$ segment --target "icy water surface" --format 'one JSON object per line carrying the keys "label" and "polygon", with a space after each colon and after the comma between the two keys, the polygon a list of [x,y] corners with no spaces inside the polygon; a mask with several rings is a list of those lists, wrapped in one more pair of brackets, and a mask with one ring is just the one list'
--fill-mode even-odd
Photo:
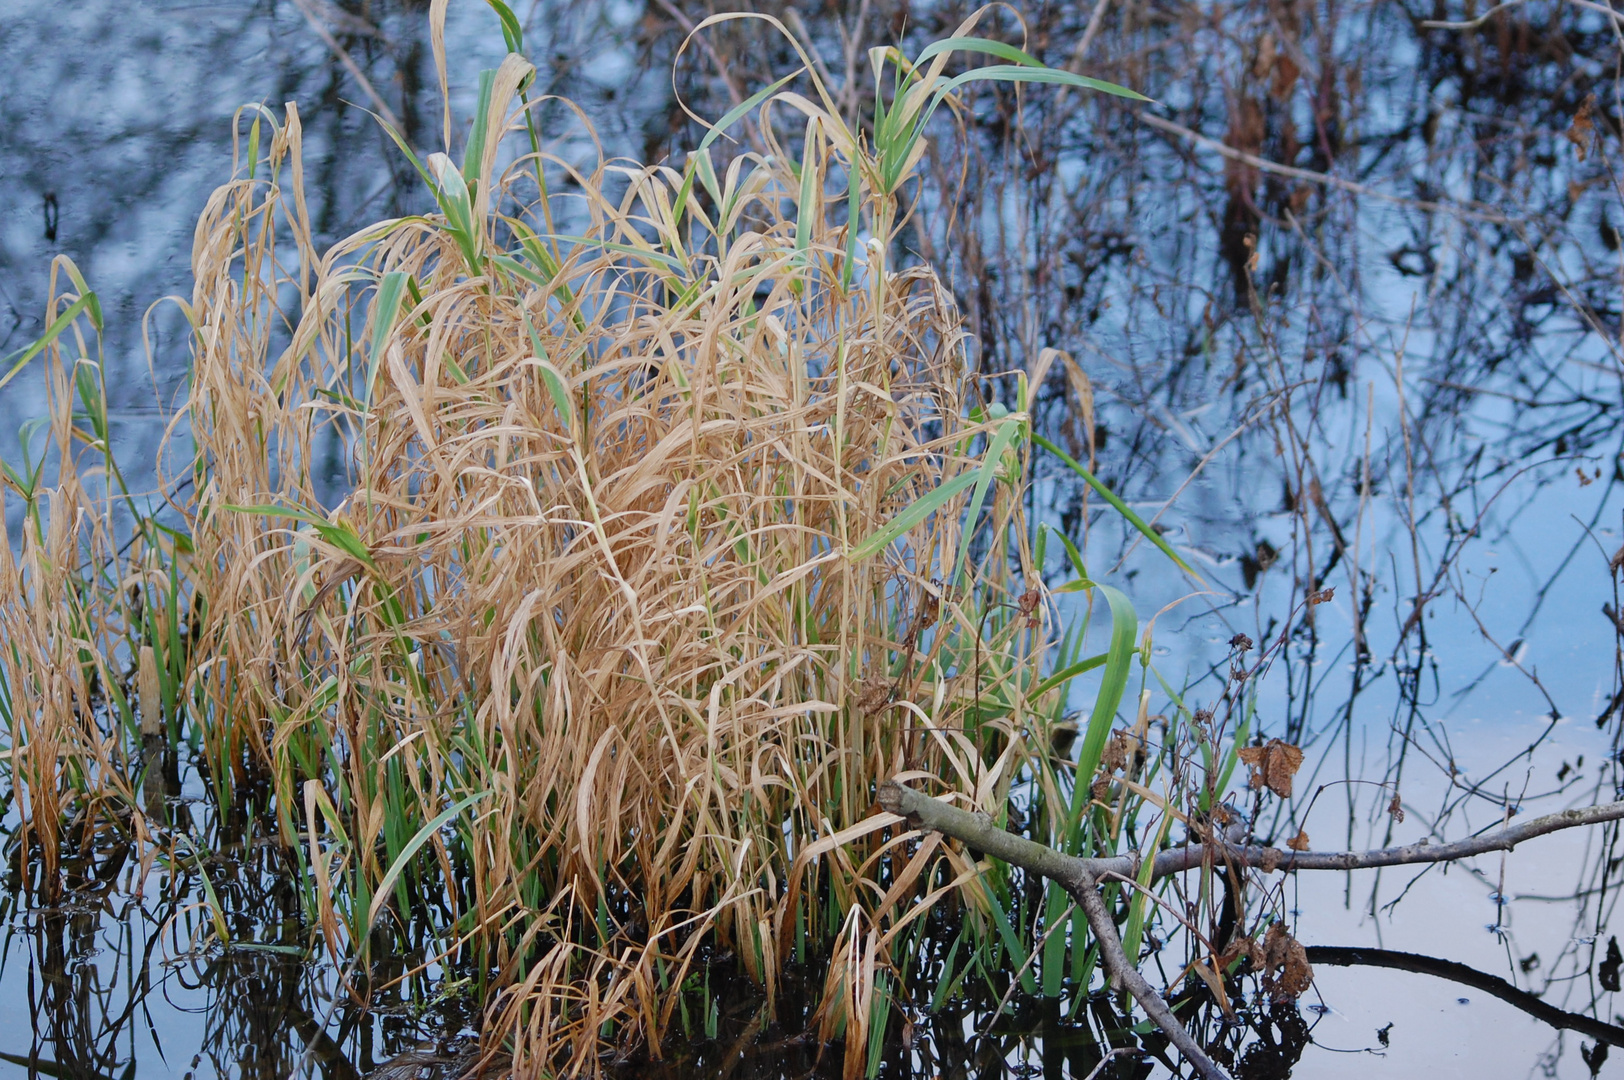
{"label": "icy water surface", "polygon": [[[1157,669],[1196,702],[1216,697],[1236,633],[1281,648],[1260,681],[1262,729],[1309,749],[1297,800],[1259,832],[1286,838],[1302,827],[1319,850],[1460,837],[1520,815],[1619,797],[1619,623],[1621,332],[1618,39],[1603,13],[1533,0],[1469,30],[1422,25],[1481,13],[1440,3],[1127,2],[1028,7],[1032,52],[1145,90],[1159,104],[1136,108],[993,88],[967,100],[962,133],[944,127],[925,206],[903,247],[944,270],[979,342],[979,364],[995,397],[1046,347],[1070,352],[1093,385],[1092,418],[1055,367],[1038,420],[1128,497],[1208,579],[1202,596],[1044,459],[1032,494],[1034,515],[1081,539],[1092,572],[1125,588],[1155,625]],[[380,217],[423,210],[427,195],[362,107],[388,106],[418,148],[436,148],[440,110],[423,2],[48,3],[0,0],[0,352],[40,334],[52,255],[70,254],[102,297],[118,453],[140,485],[157,485],[151,466],[187,372],[183,319],[162,297],[189,291],[190,230],[211,189],[230,174],[232,111],[248,102],[300,104],[313,218],[323,243]],[[305,961],[306,935],[262,822],[213,820],[184,761],[152,792],[196,850],[173,865],[138,866],[114,849],[86,853],[83,886],[62,909],[40,911],[9,892],[0,1000],[0,1077],[273,1076],[450,1075],[466,1058],[479,989],[455,972],[431,971],[359,1009],[334,996],[335,974]],[[1315,989],[1290,1014],[1268,1018],[1237,1071],[1244,1076],[1593,1076],[1620,1029],[1616,828],[1562,834],[1447,869],[1304,875],[1283,885],[1295,932],[1315,951]],[[606,151],[656,161],[698,138],[677,107],[669,64],[699,4],[519,3],[544,86],[580,100]],[[989,1022],[991,1000],[951,1005],[887,1048],[885,1074],[1087,1076],[1109,1046],[1131,1042],[1104,998],[1074,1017],[1028,1000]],[[792,986],[777,1027],[756,1031],[753,1001],[719,992],[716,1022],[642,1072],[674,1077],[838,1074],[804,1039]],[[800,12],[825,58],[842,72],[848,43],[941,37],[965,11],[890,0]],[[728,77],[686,61],[677,83],[690,107],[712,117],[790,63],[783,47],[743,32],[718,38]],[[473,0],[450,5],[454,126],[466,123],[476,70],[501,60],[496,18]],[[0,458],[25,460],[11,433],[44,407],[37,383],[20,378],[0,392]],[[230,917],[230,950],[215,944],[204,879]],[[548,131],[574,153],[592,146],[558,109]],[[1163,1064],[1123,1054],[1111,1075],[1165,1074]],[[374,99],[336,55],[335,44],[367,77]]]}

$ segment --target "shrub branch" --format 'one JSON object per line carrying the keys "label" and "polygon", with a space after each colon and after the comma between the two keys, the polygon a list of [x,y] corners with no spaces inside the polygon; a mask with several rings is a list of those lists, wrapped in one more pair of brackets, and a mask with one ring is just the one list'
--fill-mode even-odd
{"label": "shrub branch", "polygon": [[[1102,877],[1135,877],[1144,863],[1141,853],[1099,858],[1077,858],[1006,831],[985,814],[967,812],[893,780],[880,784],[876,796],[883,809],[969,845],[990,856],[1057,882],[1077,900],[1098,940],[1105,965],[1114,983],[1124,986],[1150,1017],[1205,1078],[1226,1078],[1225,1072],[1213,1062],[1127,957],[1113,921],[1097,888]],[[1624,800],[1545,815],[1497,831],[1443,844],[1420,843],[1363,851],[1335,852],[1295,852],[1270,846],[1227,843],[1221,839],[1174,848],[1154,854],[1153,879],[1219,862],[1269,871],[1348,870],[1410,864],[1449,862],[1497,851],[1509,851],[1523,841],[1566,829],[1624,819]]]}

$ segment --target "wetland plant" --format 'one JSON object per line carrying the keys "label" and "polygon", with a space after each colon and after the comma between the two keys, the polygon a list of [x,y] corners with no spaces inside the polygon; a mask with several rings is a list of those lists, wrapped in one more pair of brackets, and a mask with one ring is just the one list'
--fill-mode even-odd
{"label": "wetland plant", "polygon": [[[113,458],[96,344],[103,318],[94,293],[67,258],[55,263],[48,332],[0,372],[42,371],[50,408],[0,497],[21,503],[21,530],[0,545],[0,714],[20,880],[47,898],[61,891],[60,853],[90,833],[119,833],[141,860],[204,863],[151,781],[187,753],[215,810],[267,816],[303,898],[308,948],[338,966],[357,1002],[377,988],[380,956],[471,974],[484,1009],[484,1056],[526,1076],[598,1071],[612,1053],[657,1053],[673,1031],[716,1033],[709,967],[727,961],[759,987],[763,1024],[788,966],[819,972],[821,995],[810,1021],[825,1042],[843,1041],[845,1075],[874,1074],[889,1029],[972,988],[1063,998],[1074,1015],[1098,985],[1098,945],[1064,889],[878,809],[875,794],[889,780],[933,788],[1045,845],[1084,857],[1155,848],[1216,807],[1247,735],[1241,679],[1224,715],[1150,715],[1150,639],[1123,594],[1092,580],[1073,541],[1022,512],[1034,436],[1026,408],[1052,365],[1064,365],[1086,408],[1086,379],[1068,357],[1046,350],[1006,377],[1000,404],[967,369],[965,332],[950,291],[929,267],[898,261],[908,215],[935,212],[914,183],[933,118],[967,80],[1054,82],[1133,97],[1121,88],[1045,68],[1014,46],[973,36],[977,18],[910,60],[893,48],[871,51],[874,109],[862,124],[842,114],[811,57],[721,118],[678,168],[554,150],[541,138],[517,21],[504,17],[510,55],[480,79],[478,105],[459,159],[401,148],[434,196],[435,212],[377,222],[318,252],[304,205],[298,110],[243,109],[234,175],[207,203],[194,239],[190,383],[174,422],[166,491],[151,499],[127,491]],[[1132,959],[1156,914],[1153,894],[1121,883],[1104,889]],[[343,449],[344,497],[323,501],[323,446]],[[1076,462],[1066,461],[1184,570],[1177,554]],[[217,948],[245,944],[210,891]],[[1094,671],[1083,717],[1067,719],[1073,681]],[[1042,580],[1049,548],[1065,548],[1065,580]],[[1085,602],[1060,626],[1058,595]],[[1107,647],[1085,656],[1091,617]],[[948,75],[967,54],[993,62]]]}

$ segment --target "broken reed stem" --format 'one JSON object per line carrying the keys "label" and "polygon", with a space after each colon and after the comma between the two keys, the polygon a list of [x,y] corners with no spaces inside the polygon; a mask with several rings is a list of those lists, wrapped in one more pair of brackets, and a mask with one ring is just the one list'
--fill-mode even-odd
{"label": "broken reed stem", "polygon": [[[1057,882],[1078,901],[1100,945],[1101,953],[1113,980],[1126,987],[1149,1016],[1205,1078],[1213,1080],[1227,1076],[1205,1053],[1128,958],[1098,888],[1101,877],[1136,878],[1146,856],[1139,853],[1103,858],[1078,858],[1005,831],[984,814],[968,812],[894,781],[886,781],[877,788],[878,803],[888,812],[965,843],[997,859]],[[1347,870],[1398,865],[1456,861],[1481,854],[1512,849],[1521,842],[1561,830],[1624,819],[1624,800],[1540,816],[1503,830],[1444,844],[1421,843],[1357,852],[1295,852],[1264,845],[1235,845],[1220,840],[1175,848],[1155,854],[1152,880],[1220,861],[1236,866],[1268,871]]]}

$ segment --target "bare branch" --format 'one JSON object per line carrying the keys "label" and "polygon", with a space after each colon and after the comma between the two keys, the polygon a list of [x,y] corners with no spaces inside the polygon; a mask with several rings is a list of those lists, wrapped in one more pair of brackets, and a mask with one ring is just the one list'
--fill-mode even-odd
{"label": "bare branch", "polygon": [[1136,114],[1145,123],[1231,159],[1263,171],[1332,187],[1414,209],[1453,214],[1465,219],[1500,224],[1512,224],[1512,219],[1502,214],[1456,204],[1406,198],[1327,174],[1278,163],[1238,149],[1172,121],[1157,116],[1147,111]]}
{"label": "bare branch", "polygon": [[[1102,876],[1136,877],[1143,863],[1141,854],[1096,858],[1077,858],[1001,829],[985,814],[971,813],[891,780],[878,785],[877,799],[883,809],[962,842],[1003,861],[1059,883],[1078,901],[1098,941],[1105,965],[1114,983],[1125,987],[1150,1017],[1205,1078],[1219,1080],[1227,1075],[1207,1055],[1126,955],[1115,925],[1097,888]],[[1454,861],[1494,851],[1508,851],[1523,841],[1565,829],[1624,819],[1624,800],[1545,815],[1496,832],[1443,844],[1422,843],[1358,852],[1294,852],[1267,846],[1224,843],[1192,844],[1156,853],[1153,877],[1158,878],[1216,862],[1268,871],[1343,870]]]}
{"label": "bare branch", "polygon": [[989,817],[962,811],[891,780],[881,784],[876,795],[883,809],[917,821],[1008,862],[1057,881],[1077,900],[1100,946],[1102,959],[1114,983],[1125,987],[1150,1018],[1206,1080],[1229,1080],[1227,1073],[1210,1058],[1126,954],[1114,922],[1098,890],[1097,873],[1091,865],[1101,860],[1079,860],[996,827]]}
{"label": "bare branch", "polygon": [[[1218,843],[1189,845],[1160,852],[1155,857],[1155,879],[1191,869],[1211,861],[1264,870],[1346,870],[1453,861],[1491,852],[1512,850],[1518,843],[1557,831],[1624,819],[1624,800],[1544,815],[1495,832],[1442,844],[1419,843],[1359,852],[1295,852],[1270,846]],[[882,806],[1011,863],[1069,886],[1082,880],[1113,874],[1131,877],[1137,875],[1143,856],[1138,854],[1086,859],[1073,857],[994,827],[985,815],[971,814],[905,786],[889,782],[881,787],[879,798]]]}

